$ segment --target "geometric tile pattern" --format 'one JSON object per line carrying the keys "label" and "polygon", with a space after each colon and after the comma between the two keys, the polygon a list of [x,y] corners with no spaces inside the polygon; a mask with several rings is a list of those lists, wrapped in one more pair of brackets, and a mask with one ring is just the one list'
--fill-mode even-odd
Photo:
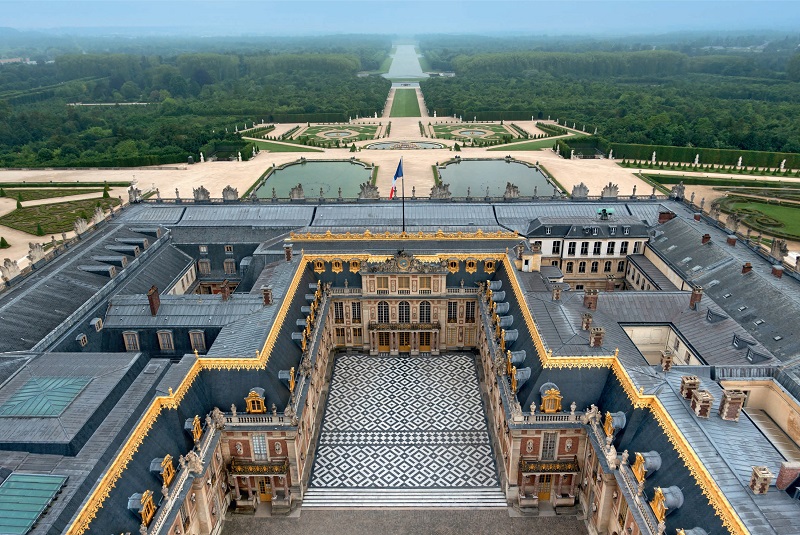
{"label": "geometric tile pattern", "polygon": [[498,481],[481,399],[473,355],[456,355],[416,357],[381,357],[357,355],[340,355],[336,360],[310,485],[314,488],[440,488],[497,487]]}
{"label": "geometric tile pattern", "polygon": [[91,377],[32,377],[13,394],[0,408],[0,416],[27,417],[59,417],[67,407],[81,392],[91,380]]}

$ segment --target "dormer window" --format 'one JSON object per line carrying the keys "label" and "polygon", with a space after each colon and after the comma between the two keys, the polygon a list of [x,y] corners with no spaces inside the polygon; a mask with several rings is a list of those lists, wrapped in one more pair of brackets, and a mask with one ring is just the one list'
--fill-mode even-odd
{"label": "dormer window", "polygon": [[151,490],[147,490],[142,494],[140,502],[141,506],[140,513],[143,525],[148,526],[152,520],[155,514],[155,507],[152,496],[153,494]]}
{"label": "dormer window", "polygon": [[233,246],[231,245],[225,245],[224,248],[225,253],[228,254],[233,254]]}
{"label": "dormer window", "polygon": [[477,270],[477,264],[476,260],[466,260],[466,271],[471,274],[476,272]]}
{"label": "dormer window", "polygon": [[84,347],[88,344],[88,340],[87,336],[83,333],[80,333],[76,338],[76,340],[80,346],[80,347]]}
{"label": "dormer window", "polygon": [[341,260],[337,259],[331,262],[332,272],[337,273],[341,273],[343,270],[343,264]]}
{"label": "dormer window", "polygon": [[459,270],[458,264],[458,260],[452,259],[448,261],[448,269],[451,273],[455,273]]}
{"label": "dormer window", "polygon": [[360,271],[360,260],[354,259],[349,261],[349,269],[351,273],[356,273]]}
{"label": "dormer window", "polygon": [[609,231],[609,235],[616,235],[617,226],[610,226],[608,227]]}
{"label": "dormer window", "polygon": [[208,254],[208,246],[206,245],[200,245],[199,248],[199,253],[202,254]]}
{"label": "dormer window", "polygon": [[493,260],[486,260],[484,263],[484,272],[489,273],[493,273],[495,270],[495,261]]}
{"label": "dormer window", "polygon": [[313,264],[313,268],[316,273],[323,273],[325,270],[324,261],[322,260],[314,260]]}
{"label": "dormer window", "polygon": [[167,454],[162,461],[161,466],[162,470],[161,475],[164,486],[168,487],[173,479],[175,474],[175,470],[172,461],[171,455]]}
{"label": "dormer window", "polygon": [[628,226],[623,226],[623,234],[625,235],[629,235],[630,233],[630,227]]}
{"label": "dormer window", "polygon": [[562,412],[561,403],[562,397],[559,390],[555,388],[546,390],[542,398],[541,411],[547,414]]}
{"label": "dormer window", "polygon": [[102,330],[103,326],[103,321],[102,319],[98,317],[99,318],[94,318],[90,323],[94,328],[96,332],[100,332]]}
{"label": "dormer window", "polygon": [[248,413],[261,414],[266,413],[266,408],[265,399],[263,396],[263,389],[260,393],[256,388],[250,390],[249,395],[245,398],[246,406],[246,412]]}
{"label": "dormer window", "polygon": [[547,235],[551,235],[552,231],[552,227],[548,226],[546,226],[545,229],[545,234]]}
{"label": "dormer window", "polygon": [[599,231],[599,228],[597,227],[592,227],[592,235],[598,235]]}

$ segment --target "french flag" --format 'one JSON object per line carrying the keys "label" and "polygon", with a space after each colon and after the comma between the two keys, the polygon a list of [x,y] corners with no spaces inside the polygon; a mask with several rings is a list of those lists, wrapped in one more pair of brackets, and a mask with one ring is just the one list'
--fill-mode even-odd
{"label": "french flag", "polygon": [[402,179],[403,177],[402,158],[401,158],[394,176],[393,179],[389,196],[390,201],[396,194],[396,189],[397,191],[396,185],[398,178]]}

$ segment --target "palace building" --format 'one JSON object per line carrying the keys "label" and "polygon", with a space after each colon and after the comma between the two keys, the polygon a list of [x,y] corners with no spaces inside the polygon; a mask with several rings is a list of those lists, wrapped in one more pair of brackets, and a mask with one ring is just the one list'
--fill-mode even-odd
{"label": "palace building", "polygon": [[800,274],[716,221],[701,217],[682,199],[642,199],[583,202],[556,200],[502,203],[407,201],[403,233],[400,206],[393,203],[145,203],[131,206],[68,243],[51,248],[26,270],[4,263],[0,309],[0,534],[208,534],[224,533],[226,516],[268,509],[272,516],[313,508],[512,508],[520,515],[578,515],[592,534],[800,534],[800,340],[794,328],[800,307]]}

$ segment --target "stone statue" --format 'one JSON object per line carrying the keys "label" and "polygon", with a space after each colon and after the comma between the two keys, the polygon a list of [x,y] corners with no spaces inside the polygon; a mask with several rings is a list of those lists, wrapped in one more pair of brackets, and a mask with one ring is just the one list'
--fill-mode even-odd
{"label": "stone statue", "polygon": [[275,403],[272,403],[271,408],[271,410],[273,417],[277,417],[277,408]]}
{"label": "stone statue", "polygon": [[156,196],[158,202],[159,200],[159,203],[162,199],[160,193],[160,191],[157,187],[156,192]]}
{"label": "stone statue", "polygon": [[572,193],[572,199],[580,199],[584,200],[588,198],[589,192],[589,188],[582,181],[580,184],[573,186]]}
{"label": "stone statue", "polygon": [[518,199],[520,195],[518,186],[515,185],[509,182],[507,182],[506,188],[503,196],[504,200]]}
{"label": "stone statue", "polygon": [[5,257],[3,265],[0,265],[0,273],[6,281],[10,280],[19,275],[21,271],[16,260],[12,260]]}
{"label": "stone statue", "polygon": [[223,189],[222,193],[223,201],[228,202],[235,201],[239,199],[238,193],[238,189],[232,187],[232,186],[228,185]]}
{"label": "stone statue", "polygon": [[193,188],[193,196],[195,202],[206,202],[210,201],[210,192],[202,185],[198,188]]}
{"label": "stone statue", "polygon": [[679,201],[684,199],[685,187],[682,181],[672,187],[670,197]]}
{"label": "stone statue", "polygon": [[200,162],[203,163],[205,162],[204,156],[203,152],[200,152]]}
{"label": "stone statue", "polygon": [[148,531],[148,530],[147,526],[143,523],[142,523],[139,528],[139,531],[140,535],[147,535]]}
{"label": "stone statue", "polygon": [[471,187],[468,186],[466,198],[469,199],[471,198]]}
{"label": "stone statue", "polygon": [[44,258],[45,256],[43,245],[39,243],[29,242],[29,251],[27,255],[32,265]]}
{"label": "stone statue", "polygon": [[447,200],[451,198],[451,193],[449,189],[449,184],[445,183],[440,183],[439,185],[435,184],[431,189],[430,199],[439,200]]}
{"label": "stone statue", "polygon": [[704,208],[705,202],[705,197],[701,198],[700,204],[701,212]]}
{"label": "stone statue", "polygon": [[594,135],[597,135],[598,131],[596,126],[594,130]]}
{"label": "stone statue", "polygon": [[272,191],[272,200],[275,201],[277,200],[276,190],[273,186]]}
{"label": "stone statue", "polygon": [[656,151],[653,151],[651,158],[651,161],[654,165],[656,162]]}
{"label": "stone statue", "polygon": [[340,200],[342,200],[342,188],[340,187],[338,187],[338,195],[337,199]]}
{"label": "stone statue", "polygon": [[305,199],[303,190],[302,186],[299,182],[296,186],[291,188],[290,193],[290,200],[303,200]]}
{"label": "stone statue", "polygon": [[601,198],[604,200],[609,200],[609,199],[613,200],[617,199],[619,192],[619,186],[610,182],[605,186],[601,192]]}
{"label": "stone statue", "polygon": [[574,159],[575,153],[574,149],[571,149],[570,155],[570,159]]}
{"label": "stone statue", "polygon": [[782,171],[782,173],[785,169],[786,159],[783,159],[780,164],[780,171]]}
{"label": "stone statue", "polygon": [[631,197],[632,199],[636,199],[637,195],[636,196],[637,186],[638,185],[634,184],[633,189],[633,191]]}
{"label": "stone statue", "polygon": [[169,494],[169,490],[165,483],[163,484],[161,488],[161,493],[163,497],[163,498],[167,499]]}
{"label": "stone statue", "polygon": [[690,196],[690,203],[693,204],[694,204],[695,194],[695,192],[693,191]]}
{"label": "stone statue", "polygon": [[82,218],[77,218],[74,224],[74,228],[76,235],[80,235],[84,233],[88,230],[88,223]]}
{"label": "stone statue", "polygon": [[320,200],[324,200],[324,195],[322,186],[321,188],[320,186],[319,195]]}
{"label": "stone statue", "polygon": [[213,425],[213,421],[210,415],[211,414],[207,414],[205,418],[206,429],[211,429]]}
{"label": "stone statue", "polygon": [[410,198],[414,199],[416,198],[415,195],[415,186],[412,186],[412,197]]}
{"label": "stone statue", "polygon": [[185,468],[187,463],[187,462],[186,458],[182,455],[180,455],[178,461],[179,461],[179,465],[181,468]]}
{"label": "stone statue", "polygon": [[224,415],[220,409],[215,406],[211,414],[215,429],[222,430],[225,426],[225,419]]}
{"label": "stone statue", "polygon": [[696,154],[694,161],[694,166],[700,165],[699,164],[699,154],[700,153]]}
{"label": "stone statue", "polygon": [[775,238],[772,242],[770,256],[775,259],[781,261],[783,260],[783,257],[787,255],[789,251],[786,242],[786,240],[782,239]]}
{"label": "stone statue", "polygon": [[534,186],[533,200],[534,199],[538,199],[538,186]]}
{"label": "stone statue", "polygon": [[131,185],[128,190],[129,199],[129,203],[132,204],[141,202],[141,190],[133,185]]}
{"label": "stone statue", "polygon": [[232,404],[230,408],[231,408],[231,413],[234,418],[237,416],[237,409],[235,404]]}
{"label": "stone statue", "polygon": [[256,155],[256,149],[254,145],[252,148],[252,157],[255,157]]}
{"label": "stone statue", "polygon": [[358,197],[359,200],[376,200],[380,198],[380,195],[377,186],[372,184],[369,182],[363,182],[365,183],[359,184],[360,190]]}
{"label": "stone statue", "polygon": [[742,158],[741,155],[738,159],[737,166],[737,168],[741,168],[742,166]]}
{"label": "stone statue", "polygon": [[612,148],[609,152],[608,158],[609,160],[613,160],[613,150]]}
{"label": "stone statue", "polygon": [[180,202],[181,200],[179,193],[179,191],[177,187],[175,189],[175,197],[177,202]]}
{"label": "stone statue", "polygon": [[570,406],[570,415],[573,416],[575,415],[576,408],[577,406],[576,402],[573,401]]}
{"label": "stone statue", "polygon": [[240,150],[238,153],[237,151],[237,161],[240,162],[242,161],[242,158]]}
{"label": "stone statue", "polygon": [[203,464],[202,460],[198,454],[192,449],[186,456],[186,460],[187,466],[190,472],[202,473],[203,469]]}

